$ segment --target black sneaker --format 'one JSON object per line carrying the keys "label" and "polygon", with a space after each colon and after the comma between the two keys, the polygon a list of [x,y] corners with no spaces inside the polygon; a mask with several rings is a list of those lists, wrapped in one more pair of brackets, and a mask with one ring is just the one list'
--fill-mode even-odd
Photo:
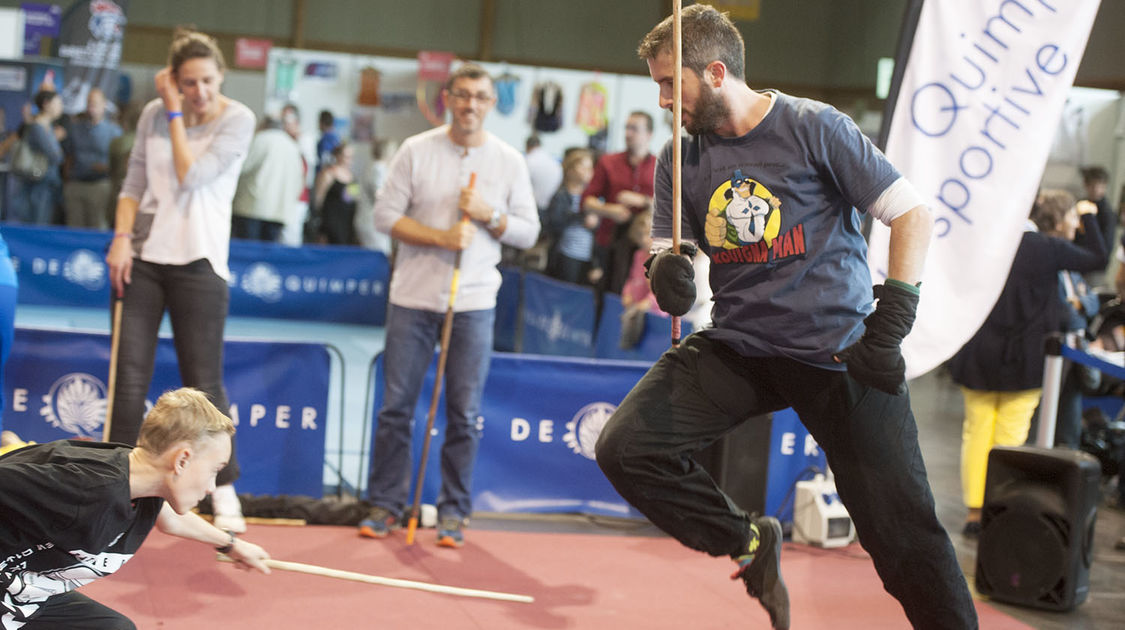
{"label": "black sneaker", "polygon": [[[783,535],[781,526],[777,519],[772,517],[761,517],[754,520],[751,534],[752,538],[748,546],[748,553],[734,558],[740,565],[738,570],[732,575],[730,579],[742,579],[750,595],[758,600],[769,614],[772,627],[776,630],[788,630],[790,623],[788,592],[780,571],[780,559]],[[758,535],[754,537],[754,527]]]}

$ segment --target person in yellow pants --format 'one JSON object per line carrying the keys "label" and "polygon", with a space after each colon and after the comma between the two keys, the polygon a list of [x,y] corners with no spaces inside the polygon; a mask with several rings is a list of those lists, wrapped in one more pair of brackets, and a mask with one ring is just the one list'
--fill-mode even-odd
{"label": "person in yellow pants", "polygon": [[1038,194],[1001,295],[983,325],[949,362],[953,381],[961,386],[965,401],[962,447],[962,482],[968,515],[963,534],[972,538],[979,535],[989,450],[996,445],[1011,446],[1025,443],[1042,388],[1045,336],[1063,329],[1065,310],[1059,286],[1059,271],[1089,271],[1105,267],[1106,252],[1096,219],[1096,206],[1085,201],[1077,203],[1070,193],[1060,190],[1044,190]]}
{"label": "person in yellow pants", "polygon": [[966,535],[979,534],[981,509],[983,502],[989,452],[993,446],[1019,446],[1026,441],[1032,416],[1039,402],[1042,389],[1033,389],[1018,391],[979,391],[962,387],[965,410],[962,437],[961,462],[961,475],[964,501],[969,513],[965,528]]}

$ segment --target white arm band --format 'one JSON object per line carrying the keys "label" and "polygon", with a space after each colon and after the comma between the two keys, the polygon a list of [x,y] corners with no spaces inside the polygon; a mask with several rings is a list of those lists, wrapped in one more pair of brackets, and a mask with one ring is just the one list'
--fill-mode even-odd
{"label": "white arm band", "polygon": [[[654,238],[650,252],[652,254],[658,254],[668,249],[672,249],[673,241],[671,238]],[[694,239],[681,239],[681,243],[690,243],[698,248],[698,245]]]}
{"label": "white arm band", "polygon": [[925,201],[911,183],[904,177],[900,177],[887,188],[883,192],[867,210],[870,215],[888,226],[895,219],[920,205],[926,205]]}

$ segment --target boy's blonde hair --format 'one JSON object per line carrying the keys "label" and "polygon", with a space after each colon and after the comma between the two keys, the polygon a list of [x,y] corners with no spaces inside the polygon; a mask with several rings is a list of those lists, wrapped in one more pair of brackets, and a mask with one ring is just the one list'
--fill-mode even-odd
{"label": "boy's blonde hair", "polygon": [[162,394],[141,425],[137,446],[153,454],[161,454],[177,443],[186,441],[194,445],[222,433],[232,437],[236,431],[233,422],[213,405],[204,393],[193,388],[185,387]]}

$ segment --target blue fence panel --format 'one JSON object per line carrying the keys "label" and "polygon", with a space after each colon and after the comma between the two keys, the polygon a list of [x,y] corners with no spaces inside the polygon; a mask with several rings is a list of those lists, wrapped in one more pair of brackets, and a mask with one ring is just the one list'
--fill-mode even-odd
{"label": "blue fence panel", "polygon": [[[236,440],[242,476],[235,484],[239,491],[257,494],[298,494],[319,497],[323,492],[322,472],[324,463],[330,363],[325,347],[316,344],[227,341],[224,346],[225,383],[232,406],[229,413],[237,426]],[[101,439],[105,415],[110,335],[18,328],[6,371],[4,425],[25,439],[39,442],[73,438]],[[150,407],[162,392],[181,386],[172,339],[159,339],[155,368],[146,406]]]}
{"label": "blue fence panel", "polygon": [[595,303],[593,289],[559,281],[534,273],[525,273],[523,283],[522,345],[523,353],[586,357],[591,357],[593,353],[593,331],[595,319]]}
{"label": "blue fence panel", "polygon": [[[230,315],[374,325],[384,325],[390,264],[384,254],[355,247],[304,246],[295,248],[269,243],[232,240],[230,247]],[[109,308],[108,272],[104,259],[111,235],[102,231],[66,228],[49,228],[6,225],[3,230],[20,283],[19,303],[55,306]]]}
{"label": "blue fence panel", "polygon": [[502,283],[497,295],[497,303],[495,313],[493,348],[498,351],[511,352],[518,350],[519,314],[521,296],[522,272],[517,268],[505,267],[500,269],[502,279]]}
{"label": "blue fence panel", "polygon": [[[620,296],[605,293],[595,341],[595,357],[600,358],[654,362],[671,346],[671,319],[654,313],[646,313],[643,335],[637,345],[628,349],[621,349],[620,342],[622,327],[621,317],[624,311]],[[691,324],[681,319],[681,337],[686,338],[692,331]]]}

